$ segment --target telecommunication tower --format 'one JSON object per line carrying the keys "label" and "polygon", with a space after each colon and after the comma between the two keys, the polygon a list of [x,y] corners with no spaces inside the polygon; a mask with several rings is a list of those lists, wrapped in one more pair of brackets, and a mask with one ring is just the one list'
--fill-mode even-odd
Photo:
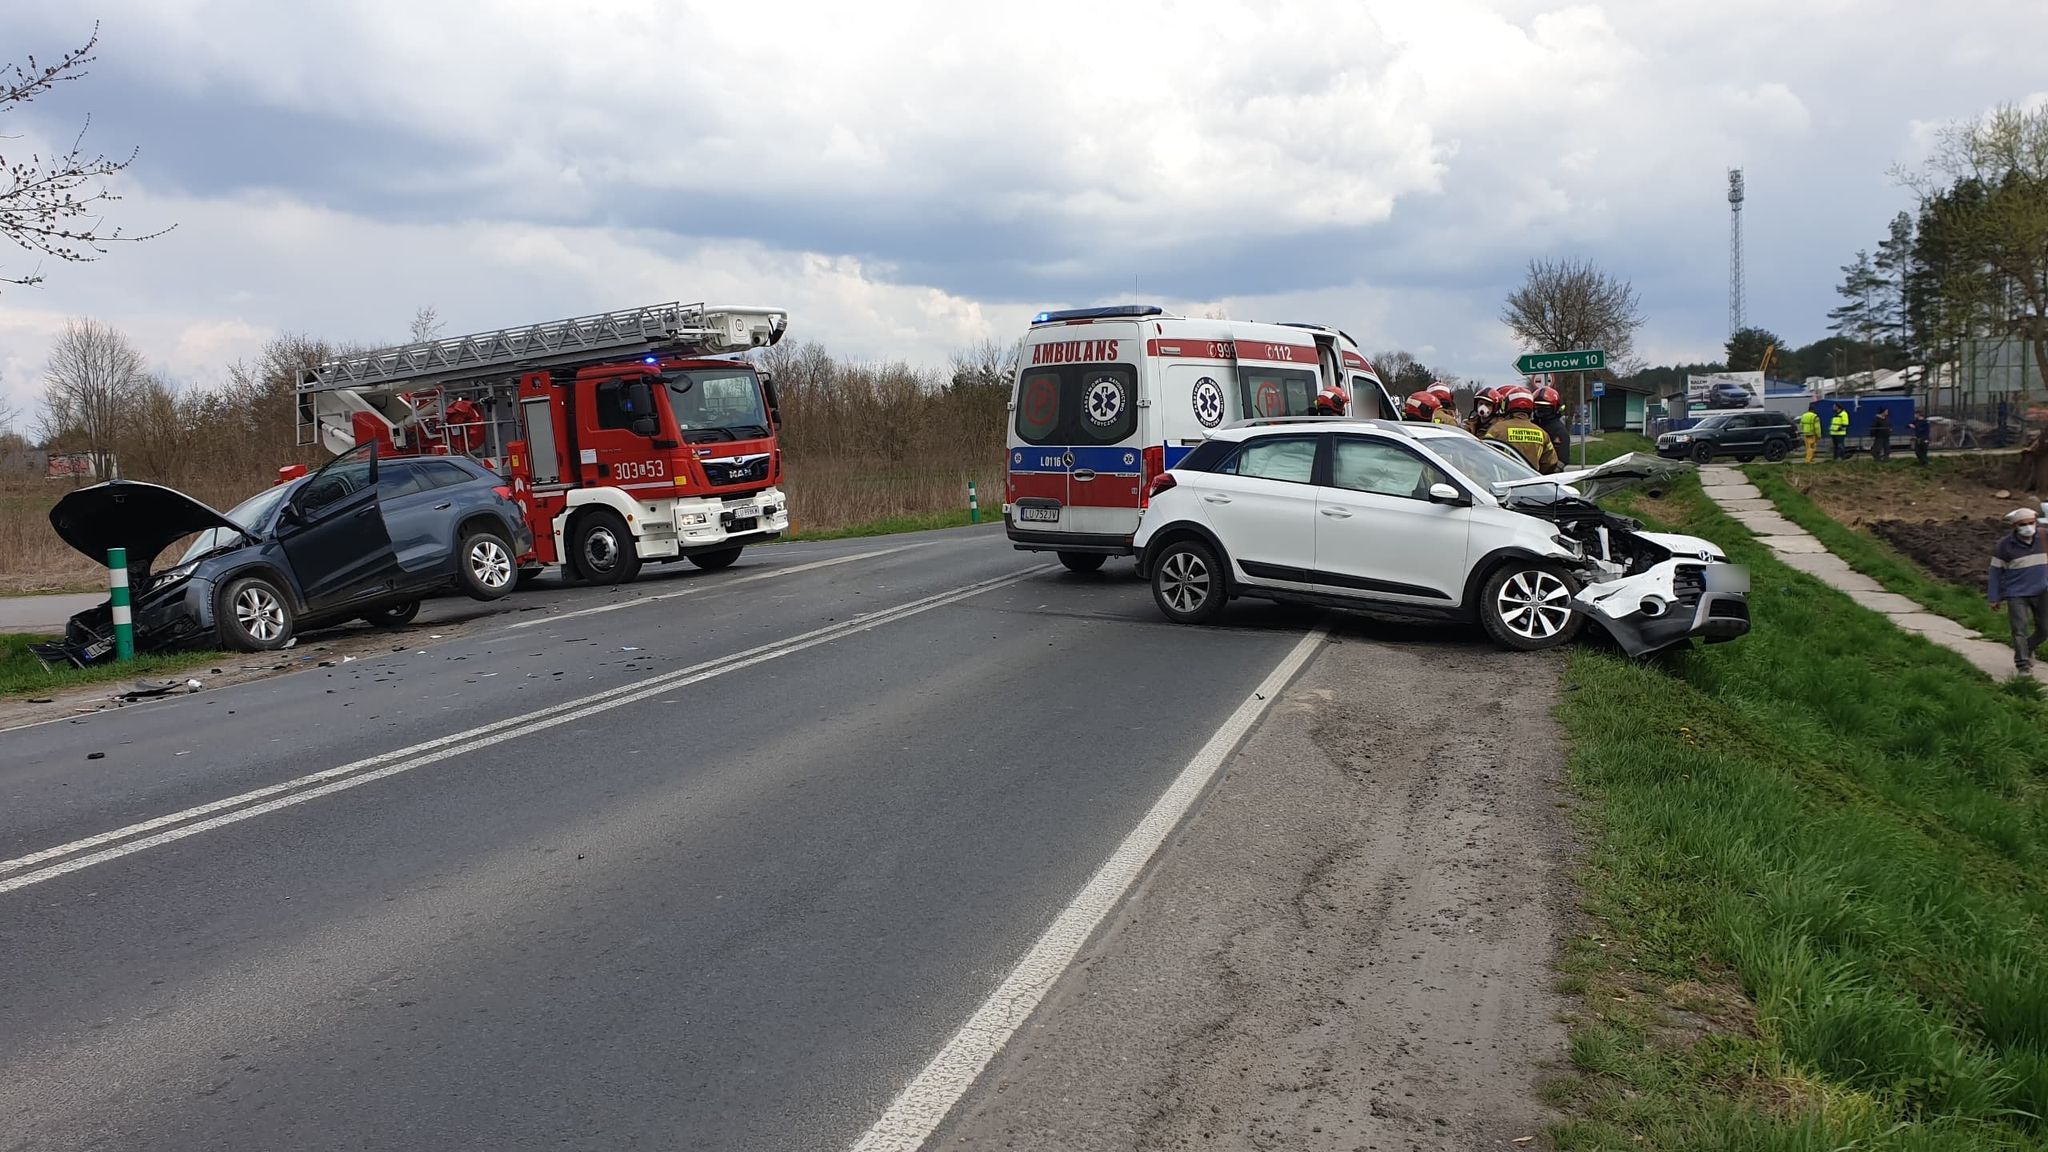
{"label": "telecommunication tower", "polygon": [[1745,291],[1743,264],[1742,211],[1745,196],[1743,172],[1739,167],[1727,171],[1728,186],[1727,197],[1731,211],[1730,254],[1729,261],[1729,333],[1731,337],[1744,327]]}

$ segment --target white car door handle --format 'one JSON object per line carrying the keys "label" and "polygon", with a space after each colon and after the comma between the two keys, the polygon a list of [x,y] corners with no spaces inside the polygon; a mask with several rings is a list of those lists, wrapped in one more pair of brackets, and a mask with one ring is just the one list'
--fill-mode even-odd
{"label": "white car door handle", "polygon": [[1227,504],[1231,502],[1231,498],[1226,495],[1219,493],[1208,493],[1203,496],[1204,501],[1216,504]]}
{"label": "white car door handle", "polygon": [[1349,518],[1352,514],[1349,510],[1339,507],[1324,507],[1319,510],[1322,515],[1329,516],[1335,518]]}

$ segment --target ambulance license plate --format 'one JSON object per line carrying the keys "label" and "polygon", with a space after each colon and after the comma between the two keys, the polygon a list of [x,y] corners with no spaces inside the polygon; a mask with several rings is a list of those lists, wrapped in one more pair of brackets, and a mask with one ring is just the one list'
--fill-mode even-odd
{"label": "ambulance license plate", "polygon": [[1060,517],[1060,509],[1056,507],[1028,506],[1020,506],[1017,518],[1021,521],[1048,522],[1057,522]]}

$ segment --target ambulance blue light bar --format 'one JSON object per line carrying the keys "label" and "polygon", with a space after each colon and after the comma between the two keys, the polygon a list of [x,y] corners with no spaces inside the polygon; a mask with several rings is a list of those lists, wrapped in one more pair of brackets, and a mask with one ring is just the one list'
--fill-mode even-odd
{"label": "ambulance blue light bar", "polygon": [[1164,314],[1164,309],[1155,305],[1124,305],[1041,312],[1032,319],[1034,325],[1067,321],[1144,317]]}

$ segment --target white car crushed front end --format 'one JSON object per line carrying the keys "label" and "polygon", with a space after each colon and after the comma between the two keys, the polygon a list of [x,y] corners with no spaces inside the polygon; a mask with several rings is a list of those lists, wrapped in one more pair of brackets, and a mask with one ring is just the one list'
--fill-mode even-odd
{"label": "white car crushed front end", "polygon": [[1605,512],[1576,490],[1588,479],[1643,480],[1656,478],[1663,470],[1654,466],[1629,476],[1577,477],[1572,489],[1556,484],[1513,485],[1502,497],[1511,510],[1552,522],[1578,552],[1571,566],[1581,587],[1570,603],[1585,617],[1600,624],[1630,657],[1640,657],[1698,638],[1708,643],[1724,642],[1747,634],[1751,626],[1748,598],[1750,579],[1746,568],[1729,562],[1723,549],[1699,537],[1644,531],[1637,522]]}

